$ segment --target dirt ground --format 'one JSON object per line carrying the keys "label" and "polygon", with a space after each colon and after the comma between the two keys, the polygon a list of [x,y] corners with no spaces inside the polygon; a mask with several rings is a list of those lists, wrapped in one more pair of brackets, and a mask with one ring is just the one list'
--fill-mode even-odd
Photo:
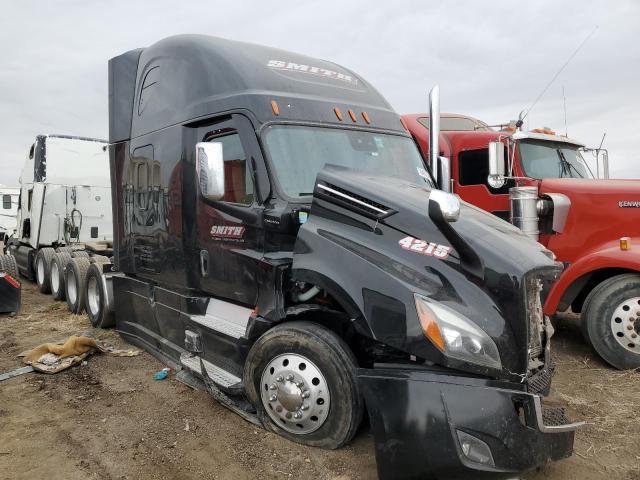
{"label": "dirt ground", "polygon": [[[88,363],[55,375],[29,373],[0,383],[0,478],[13,479],[182,479],[371,479],[376,477],[372,438],[365,427],[350,445],[338,451],[326,451],[300,446],[254,426],[214,401],[204,392],[192,390],[172,378],[155,382],[152,374],[164,366],[146,352],[139,356],[128,358],[97,355],[88,358]],[[617,372],[604,365],[584,343],[574,320],[569,319],[559,323],[554,344],[558,372],[555,378],[553,395],[568,402],[573,419],[585,419],[589,424],[577,433],[574,457],[524,475],[527,480],[551,479],[586,480],[605,478],[616,479],[640,479],[640,372]],[[50,297],[39,294],[32,284],[24,282],[22,312],[14,317],[0,316],[0,373],[20,367],[19,353],[40,343],[62,340],[71,335],[92,329],[86,316],[69,315],[65,303],[53,302]],[[114,331],[94,330],[94,336],[123,349],[125,344]]]}

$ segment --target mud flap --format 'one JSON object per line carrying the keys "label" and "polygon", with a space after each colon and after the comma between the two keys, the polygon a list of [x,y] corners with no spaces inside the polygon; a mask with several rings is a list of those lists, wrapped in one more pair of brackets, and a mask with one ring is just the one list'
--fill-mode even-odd
{"label": "mud flap", "polygon": [[6,273],[0,272],[0,313],[16,313],[20,310],[21,302],[21,283],[16,279]]}

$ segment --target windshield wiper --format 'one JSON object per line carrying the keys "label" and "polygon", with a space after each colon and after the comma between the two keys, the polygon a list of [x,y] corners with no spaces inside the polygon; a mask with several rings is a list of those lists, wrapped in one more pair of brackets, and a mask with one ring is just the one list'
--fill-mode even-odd
{"label": "windshield wiper", "polygon": [[564,154],[561,149],[557,149],[558,156],[559,156],[562,168],[561,174],[561,178],[563,177],[562,173],[567,173],[569,177],[574,178],[571,174],[571,170],[575,171],[579,178],[584,178],[578,169],[570,162],[566,158]]}

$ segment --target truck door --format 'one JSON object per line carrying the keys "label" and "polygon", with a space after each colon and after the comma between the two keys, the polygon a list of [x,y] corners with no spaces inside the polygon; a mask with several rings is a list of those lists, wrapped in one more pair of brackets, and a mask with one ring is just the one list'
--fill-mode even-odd
{"label": "truck door", "polygon": [[196,204],[197,217],[196,252],[199,269],[198,275],[200,289],[213,296],[227,299],[250,306],[255,306],[257,299],[257,271],[263,255],[263,232],[259,225],[261,218],[261,209],[256,200],[253,168],[255,159],[249,152],[259,152],[256,136],[247,119],[239,115],[235,115],[230,118],[198,128],[197,136],[199,141],[221,142],[223,146],[225,186],[225,196],[219,201],[205,200],[198,192]]}
{"label": "truck door", "polygon": [[509,222],[509,188],[515,185],[512,179],[507,181],[503,187],[496,189],[490,186],[487,181],[488,177],[488,148],[460,150],[457,155],[457,165],[453,165],[453,175],[455,179],[454,191],[464,200]]}

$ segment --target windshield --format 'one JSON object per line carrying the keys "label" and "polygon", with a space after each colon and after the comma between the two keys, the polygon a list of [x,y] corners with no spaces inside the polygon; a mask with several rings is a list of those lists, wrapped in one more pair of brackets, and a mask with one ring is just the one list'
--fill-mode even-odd
{"label": "windshield", "polygon": [[522,166],[526,175],[533,178],[543,179],[548,178],[591,178],[588,168],[577,146],[569,145],[560,143],[544,142],[521,141],[519,149]]}
{"label": "windshield", "polygon": [[277,125],[268,128],[264,137],[265,144],[279,182],[285,194],[291,197],[300,197],[312,195],[317,174],[325,165],[330,164],[376,175],[393,177],[417,184],[433,187],[431,178],[424,168],[423,160],[414,142],[407,137],[356,130],[302,126]]}

